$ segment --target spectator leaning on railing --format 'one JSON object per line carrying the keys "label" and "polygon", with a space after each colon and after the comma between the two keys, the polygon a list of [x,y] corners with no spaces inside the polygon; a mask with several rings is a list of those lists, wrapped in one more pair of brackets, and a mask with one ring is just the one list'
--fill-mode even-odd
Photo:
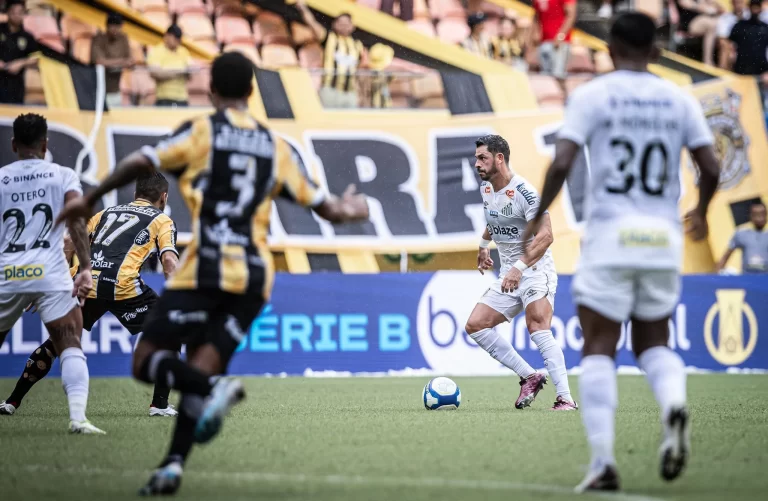
{"label": "spectator leaning on railing", "polygon": [[188,106],[188,99],[187,82],[192,72],[190,55],[186,48],[181,45],[182,31],[178,26],[172,25],[168,29],[163,39],[163,43],[152,48],[148,53],[147,62],[151,76],[157,82],[156,95],[156,106]]}
{"label": "spectator leaning on railing", "polygon": [[29,56],[40,49],[33,36],[24,30],[23,23],[25,12],[25,7],[23,1],[9,1],[6,6],[8,21],[0,24],[0,103],[9,104],[24,104],[25,86],[24,75],[25,69],[36,64],[36,60]]}
{"label": "spectator leaning on railing", "polygon": [[121,103],[120,80],[123,69],[128,68],[133,65],[128,38],[122,30],[123,20],[122,15],[115,13],[110,13],[107,18],[106,33],[99,33],[93,39],[91,47],[91,63],[105,66],[106,78],[106,103],[110,108],[119,107]]}
{"label": "spectator leaning on railing", "polygon": [[717,266],[719,272],[723,271],[730,257],[736,249],[742,249],[742,270],[744,274],[768,272],[768,232],[766,226],[766,206],[761,202],[756,202],[750,208],[750,223],[739,227],[730,241],[728,249]]}
{"label": "spectator leaning on railing", "polygon": [[357,108],[359,104],[357,87],[358,83],[356,73],[359,68],[364,68],[367,61],[367,55],[364,47],[360,41],[352,37],[355,27],[350,14],[342,13],[335,18],[330,33],[318,22],[303,0],[297,0],[296,6],[302,16],[303,20],[312,30],[317,40],[322,42],[323,48],[323,68],[324,72],[320,92],[320,100],[326,108]]}
{"label": "spectator leaning on railing", "polygon": [[535,12],[535,16],[531,31],[532,46],[538,45],[539,64],[542,72],[553,76],[558,80],[565,96],[566,92],[565,80],[567,75],[567,67],[570,50],[571,32],[576,20],[577,10],[576,0],[533,0],[533,5]]}

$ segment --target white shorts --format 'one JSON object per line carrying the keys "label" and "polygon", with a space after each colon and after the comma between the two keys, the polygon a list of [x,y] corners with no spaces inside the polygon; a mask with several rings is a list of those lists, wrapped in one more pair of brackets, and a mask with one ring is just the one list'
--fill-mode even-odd
{"label": "white shorts", "polygon": [[503,276],[498,278],[485,293],[478,302],[484,304],[501,313],[510,321],[532,303],[542,298],[546,297],[554,310],[554,301],[557,285],[557,277],[555,273],[539,271],[531,275],[523,277],[517,290],[510,293],[502,293],[501,288]]}
{"label": "white shorts", "polygon": [[656,321],[671,315],[679,301],[681,290],[680,274],[678,270],[655,270],[628,268],[591,266],[578,269],[572,284],[572,292],[574,303],[587,307],[609,319],[618,322],[628,321],[632,316],[645,321]]}
{"label": "white shorts", "polygon": [[0,333],[9,331],[22,315],[28,306],[35,302],[37,311],[44,323],[48,323],[64,317],[73,309],[79,305],[78,300],[72,297],[72,293],[68,291],[4,294],[0,294]]}

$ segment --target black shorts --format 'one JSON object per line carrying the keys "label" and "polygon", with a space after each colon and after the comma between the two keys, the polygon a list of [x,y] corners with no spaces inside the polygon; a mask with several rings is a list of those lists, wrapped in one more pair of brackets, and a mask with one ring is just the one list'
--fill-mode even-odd
{"label": "black shorts", "polygon": [[152,289],[147,289],[144,293],[133,298],[118,301],[96,298],[88,298],[82,308],[83,322],[84,329],[90,331],[95,323],[107,312],[112,313],[127,330],[133,335],[140,333],[144,324],[158,297]]}
{"label": "black shorts", "polygon": [[259,294],[234,294],[215,289],[203,289],[199,290],[165,290],[151,311],[144,328],[142,340],[149,342],[161,349],[172,349],[180,344],[185,344],[189,353],[206,344],[211,344],[217,349],[225,368],[240,343],[246,336],[251,324],[258,315],[264,305],[264,298]]}

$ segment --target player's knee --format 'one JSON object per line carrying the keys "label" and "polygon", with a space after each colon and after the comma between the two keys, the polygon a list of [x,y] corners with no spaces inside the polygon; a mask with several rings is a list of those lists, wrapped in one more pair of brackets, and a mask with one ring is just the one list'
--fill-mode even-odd
{"label": "player's knee", "polygon": [[550,322],[548,318],[536,316],[530,316],[526,312],[526,320],[527,326],[529,333],[532,333],[544,330],[550,330]]}
{"label": "player's knee", "polygon": [[482,330],[494,327],[491,319],[487,319],[474,317],[471,317],[467,322],[464,328],[467,334],[473,334]]}

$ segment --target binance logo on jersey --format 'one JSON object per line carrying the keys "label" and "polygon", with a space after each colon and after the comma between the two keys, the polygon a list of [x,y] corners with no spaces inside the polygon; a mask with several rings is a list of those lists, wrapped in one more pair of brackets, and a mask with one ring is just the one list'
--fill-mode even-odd
{"label": "binance logo on jersey", "polygon": [[102,251],[98,251],[92,256],[91,263],[93,268],[103,268],[110,269],[115,265],[112,262],[105,260],[105,258]]}
{"label": "binance logo on jersey", "polygon": [[34,265],[14,266],[16,265],[5,266],[3,269],[3,275],[5,280],[10,281],[37,280],[44,278],[45,274],[43,265],[39,264],[32,264]]}

